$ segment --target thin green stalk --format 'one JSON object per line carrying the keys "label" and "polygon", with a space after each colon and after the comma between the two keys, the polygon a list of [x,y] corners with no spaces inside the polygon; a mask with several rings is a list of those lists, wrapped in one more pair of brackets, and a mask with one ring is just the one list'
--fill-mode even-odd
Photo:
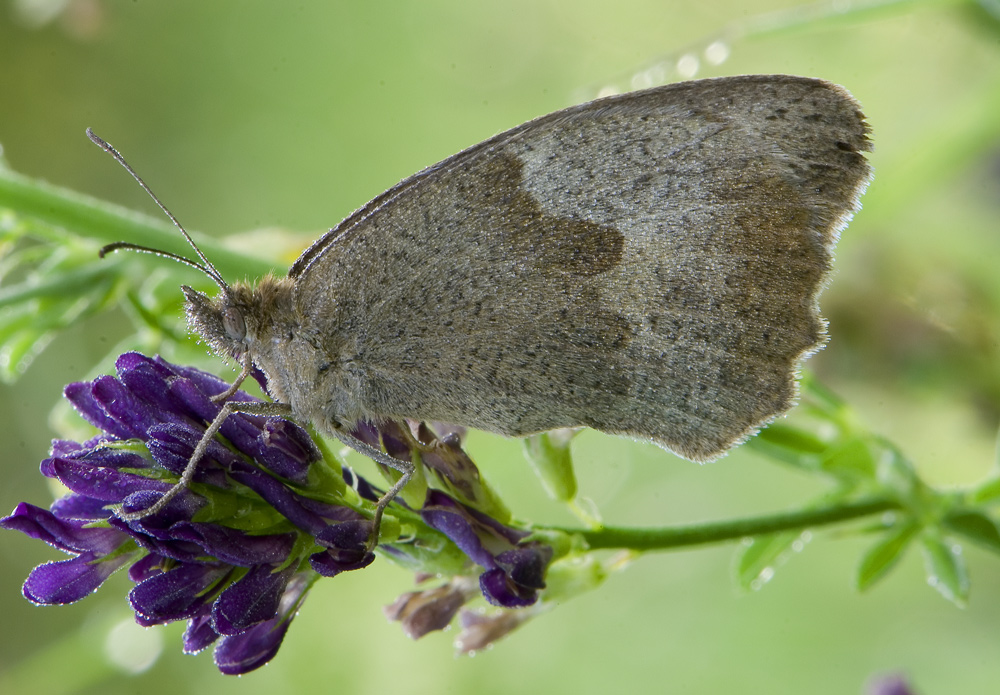
{"label": "thin green stalk", "polygon": [[804,529],[849,521],[902,508],[897,501],[887,498],[871,498],[855,502],[751,518],[667,528],[635,528],[607,527],[591,530],[560,528],[554,529],[581,536],[588,544],[591,549],[629,549],[642,551],[667,550],[689,546],[718,543],[783,531]]}
{"label": "thin green stalk", "polygon": [[[191,256],[192,252],[183,238],[171,224],[67,189],[62,188],[0,168],[0,207],[10,209],[17,213],[67,230],[102,244],[122,241],[159,249],[180,255]],[[208,237],[192,234],[199,245],[225,278],[258,277],[274,270],[282,271],[265,260],[230,250]]]}

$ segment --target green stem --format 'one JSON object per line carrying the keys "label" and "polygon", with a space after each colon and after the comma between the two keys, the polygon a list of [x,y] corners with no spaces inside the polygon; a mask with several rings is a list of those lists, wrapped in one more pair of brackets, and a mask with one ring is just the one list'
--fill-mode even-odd
{"label": "green stem", "polygon": [[864,500],[825,507],[730,521],[691,525],[685,527],[655,528],[650,529],[605,527],[593,530],[584,530],[560,528],[555,529],[580,536],[594,549],[666,550],[689,546],[717,543],[790,530],[803,530],[807,528],[839,523],[902,508],[897,501],[886,498],[870,498]]}
{"label": "green stem", "polygon": [[[0,207],[10,209],[17,213],[70,231],[103,244],[124,241],[191,257],[192,251],[178,231],[170,224],[124,208],[0,168]],[[276,269],[270,262],[231,250],[208,237],[192,234],[200,247],[225,278],[258,277]]]}

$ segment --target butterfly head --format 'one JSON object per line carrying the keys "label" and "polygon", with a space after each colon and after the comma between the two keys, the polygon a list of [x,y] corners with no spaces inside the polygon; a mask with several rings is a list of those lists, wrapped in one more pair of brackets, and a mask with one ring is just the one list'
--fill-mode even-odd
{"label": "butterfly head", "polygon": [[213,298],[188,286],[183,286],[182,290],[185,296],[186,314],[190,328],[202,338],[216,354],[240,361],[249,350],[247,322],[248,308],[245,302],[240,301],[238,294],[232,290],[224,291]]}

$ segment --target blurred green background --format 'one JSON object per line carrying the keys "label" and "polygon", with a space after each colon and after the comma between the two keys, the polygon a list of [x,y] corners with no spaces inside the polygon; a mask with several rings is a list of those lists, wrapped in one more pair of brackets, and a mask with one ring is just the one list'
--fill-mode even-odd
{"label": "blurred green background", "polygon": [[[862,103],[874,129],[876,177],[839,249],[836,276],[822,301],[833,339],[809,367],[855,406],[862,421],[900,444],[927,479],[942,486],[975,483],[993,466],[1000,397],[1000,14],[997,3],[909,2],[821,4],[760,20],[765,13],[797,7],[779,0],[569,2],[557,0],[358,2],[3,0],[0,10],[0,145],[14,170],[146,211],[154,208],[132,180],[83,136],[88,125],[119,148],[187,227],[223,236],[271,226],[298,231],[310,240],[402,177],[529,118],[593,97],[603,88],[645,86],[649,79],[778,71],[816,76],[846,85]],[[0,534],[0,692],[212,692],[489,693],[528,692],[861,693],[876,673],[905,673],[919,693],[991,693],[1000,679],[1000,564],[973,548],[967,550],[973,580],[970,606],[959,611],[925,585],[917,553],[868,595],[851,589],[852,569],[867,541],[851,535],[819,533],[760,592],[741,594],[730,580],[731,547],[646,556],[598,590],[535,620],[485,654],[456,660],[446,633],[411,642],[381,615],[381,606],[411,587],[412,576],[387,562],[318,584],[273,663],[239,680],[218,675],[208,654],[187,658],[180,653],[180,626],[144,631],[132,625],[122,576],[82,603],[62,608],[33,608],[18,591],[30,567],[60,554],[12,532]],[[656,448],[586,433],[575,446],[580,484],[611,524],[663,525],[734,517],[794,507],[819,491],[815,483],[743,451],[703,467],[674,459]],[[123,315],[112,313],[61,335],[16,384],[0,386],[1,512],[25,499],[44,506],[52,497],[36,469],[54,433],[47,420],[65,382],[82,379],[130,329]],[[569,516],[546,501],[515,443],[474,435],[468,448],[519,518],[568,524]]]}

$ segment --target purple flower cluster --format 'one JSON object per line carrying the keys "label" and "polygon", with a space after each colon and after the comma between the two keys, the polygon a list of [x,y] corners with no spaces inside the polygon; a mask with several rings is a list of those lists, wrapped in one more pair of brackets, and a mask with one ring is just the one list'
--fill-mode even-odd
{"label": "purple flower cluster", "polygon": [[[375,558],[366,545],[371,532],[371,501],[379,492],[334,462],[324,460],[305,430],[286,420],[239,414],[228,416],[219,433],[226,441],[212,441],[191,485],[157,513],[132,521],[122,520],[113,510],[140,511],[152,506],[177,480],[206,428],[221,408],[210,399],[228,386],[213,375],[129,352],[117,359],[117,374],[67,386],[65,396],[102,434],[86,442],[56,441],[40,472],[59,481],[71,491],[46,509],[22,502],[0,525],[44,541],[72,555],[71,559],[40,565],[31,572],[22,589],[27,599],[40,604],[67,604],[86,597],[123,566],[135,584],[128,597],[138,622],[145,626],[188,620],[183,650],[193,654],[215,643],[215,662],[222,673],[241,675],[272,659],[308,590],[317,579],[368,566]],[[553,550],[441,491],[431,490],[418,516],[412,513],[417,536],[444,534],[483,571],[478,584],[488,601],[507,608],[535,603]],[[397,456],[405,455],[399,423],[359,431]],[[466,590],[431,617],[429,630],[444,627],[472,594]],[[407,541],[382,546],[390,559],[408,554]],[[461,452],[454,440],[447,447]],[[251,400],[240,391],[236,399]]]}
{"label": "purple flower cluster", "polygon": [[535,603],[538,591],[545,587],[544,576],[553,555],[552,547],[536,541],[524,541],[531,534],[501,524],[490,517],[460,503],[441,491],[431,489],[420,515],[429,526],[443,533],[471,559],[486,570],[480,575],[479,583],[483,596],[494,605],[507,608],[527,607]]}

